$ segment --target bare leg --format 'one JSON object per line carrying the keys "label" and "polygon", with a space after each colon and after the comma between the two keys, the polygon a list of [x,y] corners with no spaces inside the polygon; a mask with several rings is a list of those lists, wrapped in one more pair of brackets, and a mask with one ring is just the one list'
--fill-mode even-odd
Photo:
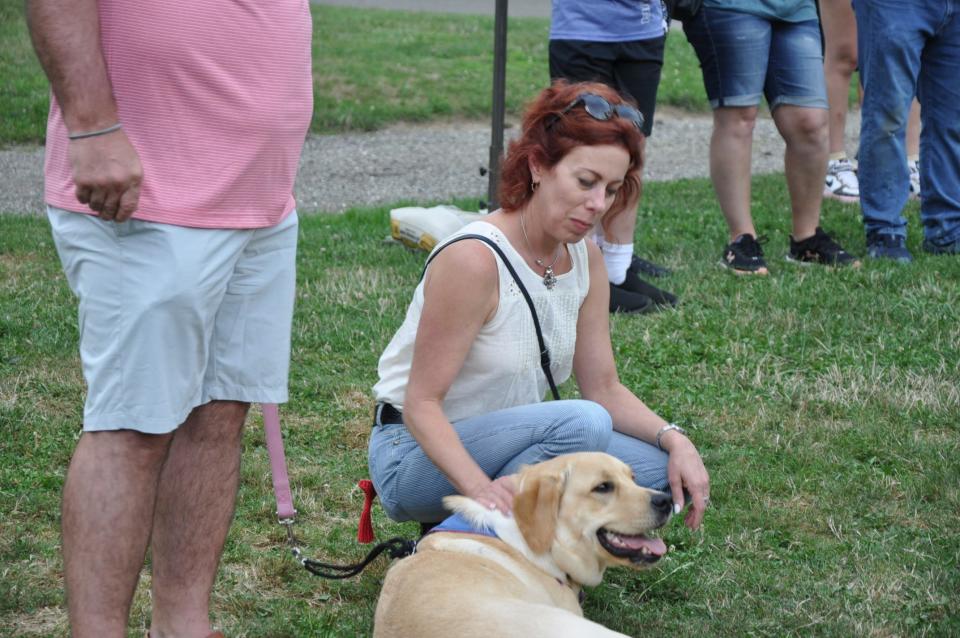
{"label": "bare leg", "polygon": [[828,152],[828,112],[823,109],[782,105],[773,111],[773,118],[786,144],[784,160],[786,179],[791,201],[793,237],[797,241],[813,236],[819,223]]}
{"label": "bare leg", "polygon": [[640,197],[636,197],[633,201],[628,202],[623,212],[612,219],[603,229],[604,239],[609,242],[617,244],[629,244],[634,242],[637,217],[636,212]]}
{"label": "bare leg", "polygon": [[920,105],[916,98],[913,99],[908,119],[905,142],[906,148],[907,158],[918,157],[920,152]]}
{"label": "bare leg", "polygon": [[824,67],[829,107],[829,153],[833,155],[845,151],[845,126],[848,112],[849,90],[852,75],[857,66],[857,40],[855,17],[849,0],[820,0],[821,18],[825,43]]}
{"label": "bare leg", "polygon": [[79,441],[71,462],[64,490],[62,513],[63,548],[68,611],[73,638],[125,636],[130,606],[149,539],[159,476],[171,442],[171,435],[150,435],[128,430],[83,433]]}
{"label": "bare leg", "polygon": [[917,199],[921,197],[919,167],[921,120],[920,105],[918,100],[914,98],[910,110],[907,122],[905,141],[905,149],[910,181],[910,199]]}
{"label": "bare leg", "polygon": [[152,540],[153,594],[152,638],[174,636],[178,638],[205,637],[210,633],[209,600],[226,536],[233,517],[239,475],[242,428],[249,405],[237,402],[215,401],[195,409],[175,434],[167,461],[164,466],[158,490]]}
{"label": "bare leg", "polygon": [[602,228],[604,244],[603,255],[610,284],[623,285],[628,275],[628,270],[632,260],[635,228],[636,228],[636,211],[639,198],[635,198],[628,202],[625,209],[619,214],[613,218]]}
{"label": "bare leg", "polygon": [[710,174],[719,204],[728,224],[731,241],[742,234],[756,235],[750,211],[751,197],[751,160],[753,132],[757,114],[757,107],[723,107],[713,110],[714,125],[710,147]]}

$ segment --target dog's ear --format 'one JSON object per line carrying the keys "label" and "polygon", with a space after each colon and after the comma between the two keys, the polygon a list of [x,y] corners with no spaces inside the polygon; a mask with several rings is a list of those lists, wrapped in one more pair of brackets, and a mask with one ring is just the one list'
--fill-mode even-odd
{"label": "dog's ear", "polygon": [[519,529],[527,544],[534,553],[541,554],[550,549],[555,535],[558,520],[560,500],[562,489],[562,477],[557,474],[541,474],[525,477],[519,493],[514,497],[513,513]]}

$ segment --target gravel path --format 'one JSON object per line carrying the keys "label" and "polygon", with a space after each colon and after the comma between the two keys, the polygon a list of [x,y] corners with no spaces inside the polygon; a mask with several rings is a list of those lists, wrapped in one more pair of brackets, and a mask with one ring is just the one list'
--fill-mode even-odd
{"label": "gravel path", "polygon": [[[485,197],[488,180],[480,175],[479,168],[489,160],[490,128],[488,123],[468,122],[424,125],[399,125],[375,132],[309,137],[305,146],[296,187],[296,196],[300,212],[341,212],[347,208],[410,201],[418,203],[443,202],[455,197]],[[646,181],[662,181],[708,175],[707,151],[711,132],[711,117],[664,109],[657,113],[654,134],[648,141]],[[34,146],[0,149],[0,171],[3,187],[0,191],[0,213],[37,214],[43,211],[42,182],[43,148]],[[755,173],[781,172],[783,168],[783,145],[770,117],[760,117],[754,134],[753,167]],[[852,144],[858,133],[859,117],[852,111],[848,127]]]}

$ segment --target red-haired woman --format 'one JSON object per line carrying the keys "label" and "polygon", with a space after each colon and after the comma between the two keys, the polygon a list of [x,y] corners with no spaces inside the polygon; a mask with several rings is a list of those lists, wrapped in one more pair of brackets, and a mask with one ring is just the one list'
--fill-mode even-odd
{"label": "red-haired woman", "polygon": [[[506,513],[512,508],[512,474],[521,466],[576,451],[605,451],[629,463],[642,486],[671,492],[676,512],[683,506],[686,491],[692,504],[685,521],[692,528],[700,525],[709,496],[709,477],[697,450],[682,429],[659,417],[619,381],[610,342],[607,275],[599,248],[585,239],[597,223],[607,223],[639,194],[643,152],[642,117],[612,89],[602,84],[558,82],[541,93],[524,114],[521,136],[511,143],[502,170],[500,193],[502,208],[459,232],[487,237],[503,252],[503,258],[480,239],[446,242],[435,250],[402,324],[380,359],[375,393],[378,404],[369,450],[369,468],[384,507],[393,520],[437,521],[445,517],[441,497],[459,492]],[[510,270],[514,270],[534,305],[550,360],[549,370],[558,385],[574,373],[582,399],[543,401],[548,387],[530,307]]]}

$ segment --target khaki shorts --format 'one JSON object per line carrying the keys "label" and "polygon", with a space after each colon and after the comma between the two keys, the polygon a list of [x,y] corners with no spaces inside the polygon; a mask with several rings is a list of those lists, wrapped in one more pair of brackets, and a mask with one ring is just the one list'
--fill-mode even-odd
{"label": "khaki shorts", "polygon": [[79,299],[80,355],[88,390],[84,413],[84,431],[130,429],[153,434],[169,433],[182,424],[193,409],[212,400],[275,403],[286,402],[294,292],[298,218],[295,211],[276,226],[256,229],[199,229],[134,220],[118,224],[87,215],[47,207],[53,236],[69,285]]}

